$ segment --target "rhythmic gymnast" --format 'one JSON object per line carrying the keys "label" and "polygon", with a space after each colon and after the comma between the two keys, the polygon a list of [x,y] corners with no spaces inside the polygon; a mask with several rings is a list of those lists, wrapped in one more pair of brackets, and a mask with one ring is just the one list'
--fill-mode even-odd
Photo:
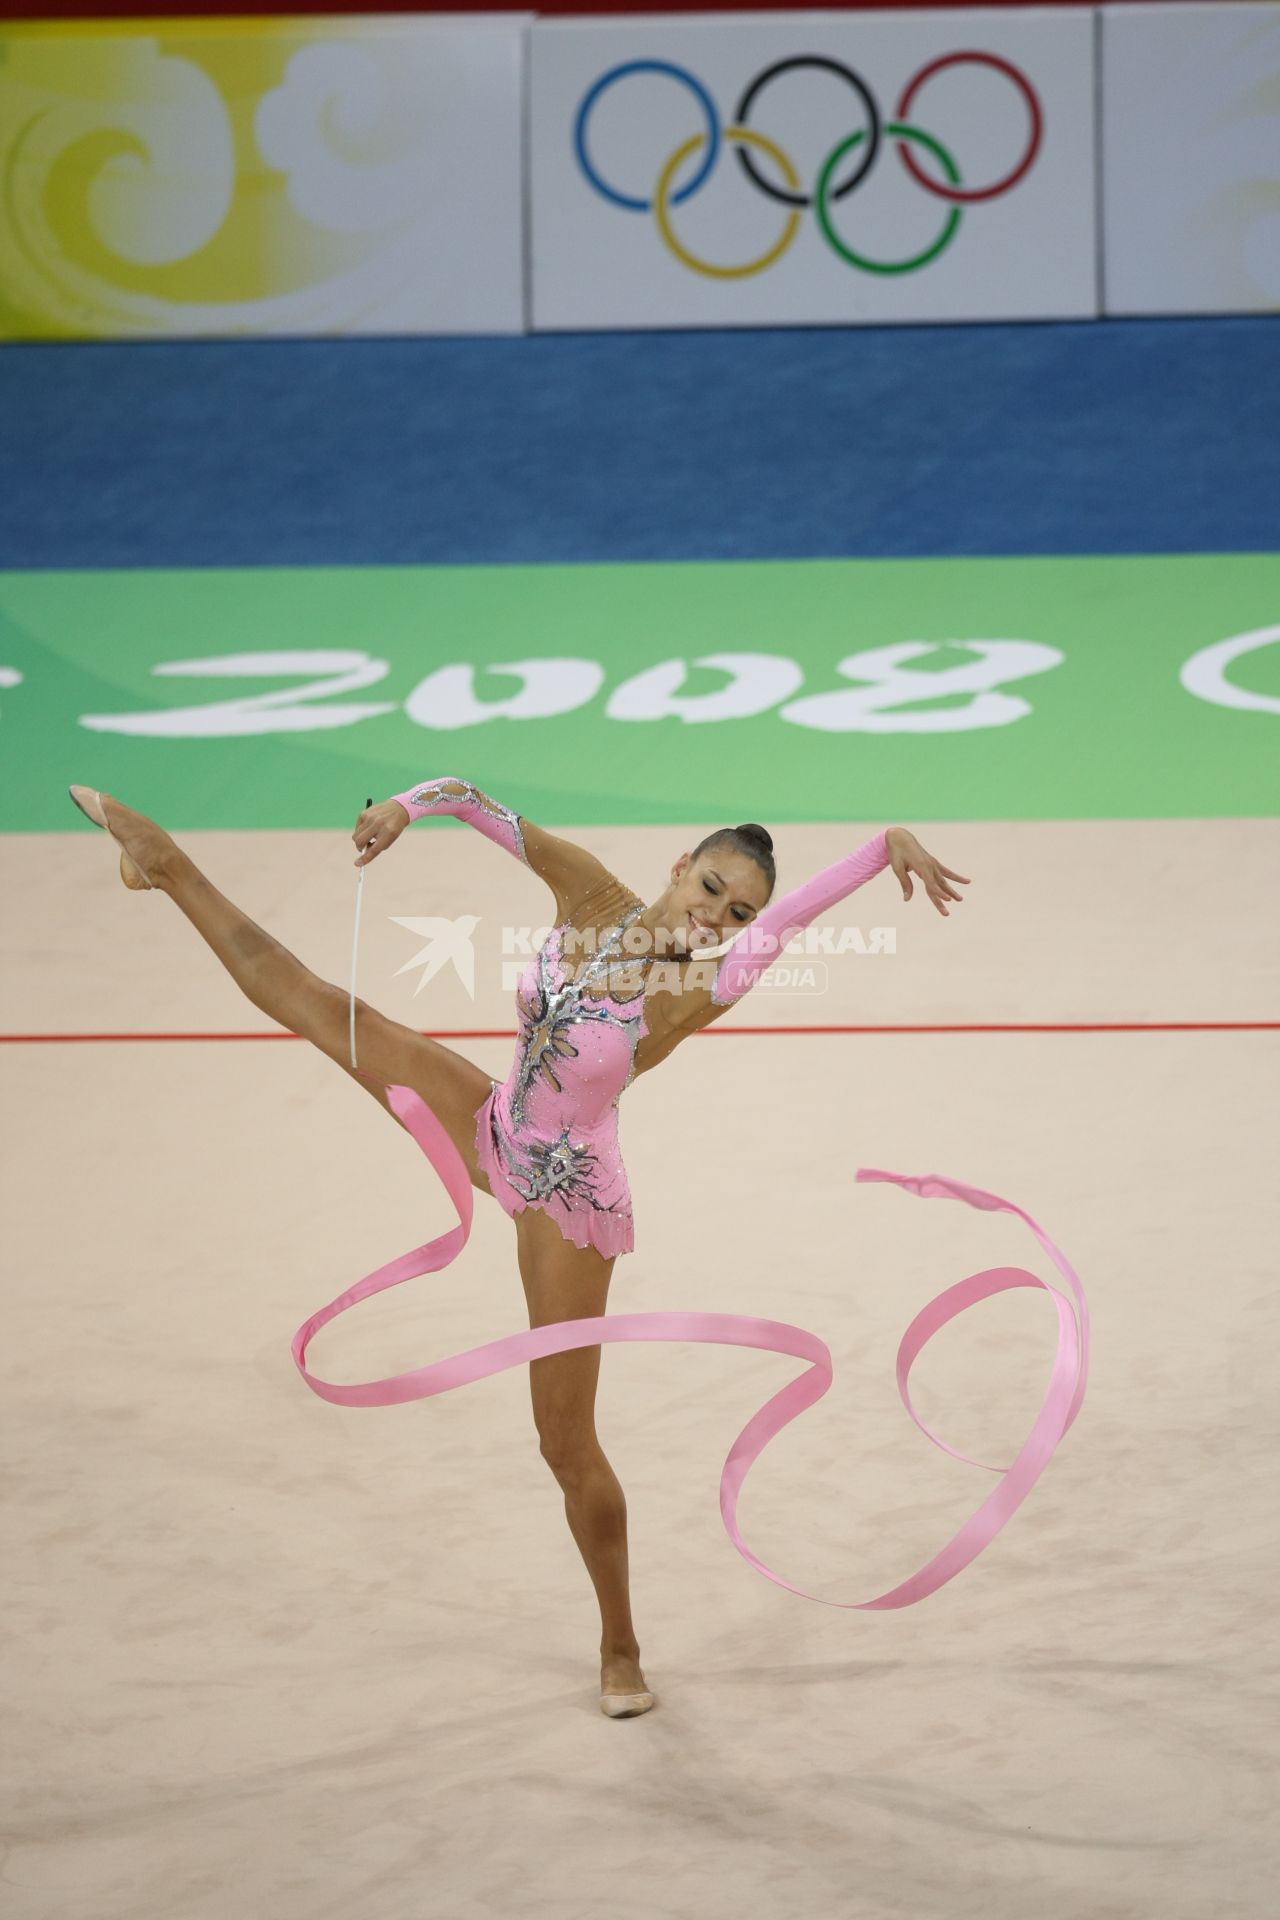
{"label": "rhythmic gymnast", "polygon": [[[359,868],[383,854],[411,822],[429,814],[459,818],[534,871],[553,892],[557,922],[521,979],[516,1056],[501,1084],[462,1055],[355,1000],[358,1071],[350,1063],[348,994],[320,979],[220,893],[160,826],[115,799],[83,786],[69,789],[76,806],[121,844],[120,872],[126,886],[168,893],[258,1009],[335,1060],[401,1124],[385,1088],[406,1086],[421,1097],[447,1131],[475,1188],[494,1197],[512,1220],[531,1326],[604,1315],[613,1262],[634,1247],[632,1201],[618,1140],[617,1104],[624,1089],[744,996],[787,938],[888,867],[911,900],[914,874],[941,915],[970,882],[928,853],[908,829],[891,827],[774,902],[773,840],[758,824],[719,829],[677,857],[663,891],[648,905],[588,851],[531,823],[463,779],[435,777],[360,813],[353,834]],[[533,1412],[541,1453],[564,1492],[567,1521],[593,1583],[601,1614],[601,1706],[612,1718],[636,1715],[652,1707],[630,1610],[625,1495],[597,1438],[594,1415],[600,1347],[553,1353],[529,1362]]]}

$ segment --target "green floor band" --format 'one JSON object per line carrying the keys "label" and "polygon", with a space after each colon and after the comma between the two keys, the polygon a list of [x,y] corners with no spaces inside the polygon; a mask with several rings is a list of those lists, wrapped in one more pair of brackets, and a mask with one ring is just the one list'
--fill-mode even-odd
{"label": "green floor band", "polygon": [[1280,646],[1265,634],[1280,621],[1280,555],[1243,555],[326,569],[0,573],[0,823],[8,830],[69,830],[75,823],[64,787],[77,780],[117,794],[176,828],[348,827],[368,794],[396,792],[416,777],[456,772],[545,824],[765,821],[1250,817],[1280,812]]}

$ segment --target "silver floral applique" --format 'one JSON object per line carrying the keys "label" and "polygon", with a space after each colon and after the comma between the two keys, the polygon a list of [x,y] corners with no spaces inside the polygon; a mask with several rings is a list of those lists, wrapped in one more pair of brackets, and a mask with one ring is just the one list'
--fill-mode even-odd
{"label": "silver floral applique", "polygon": [[564,1091],[555,1067],[564,1059],[578,1057],[579,1049],[569,1037],[569,1031],[587,1022],[609,1026],[627,1036],[633,1063],[639,1023],[633,1019],[623,1019],[604,1004],[588,1004],[587,995],[617,962],[616,950],[628,925],[643,909],[643,901],[629,911],[615,928],[609,930],[599,949],[575,980],[555,979],[549,940],[538,956],[538,978],[529,999],[517,993],[517,1006],[527,1027],[510,1097],[511,1119],[518,1128],[526,1123],[526,1095],[536,1077],[557,1093]]}
{"label": "silver floral applique", "polygon": [[566,1200],[583,1202],[599,1208],[593,1186],[596,1175],[597,1158],[583,1142],[571,1143],[569,1128],[565,1128],[556,1139],[546,1142],[536,1141],[509,1145],[510,1182],[524,1200],[545,1201],[554,1194],[561,1194]]}

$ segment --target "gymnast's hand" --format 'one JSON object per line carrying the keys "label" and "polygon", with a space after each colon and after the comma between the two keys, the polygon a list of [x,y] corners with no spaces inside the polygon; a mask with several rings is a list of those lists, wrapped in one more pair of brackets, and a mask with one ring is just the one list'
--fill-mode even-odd
{"label": "gymnast's hand", "polygon": [[353,841],[361,851],[354,864],[361,868],[391,845],[409,823],[410,816],[406,808],[394,799],[366,807],[359,815],[352,836]]}
{"label": "gymnast's hand", "polygon": [[943,898],[960,902],[962,897],[947,882],[957,881],[963,884],[971,884],[968,878],[950,870],[925,850],[909,830],[895,826],[886,831],[886,845],[892,868],[903,889],[904,902],[911,900],[913,889],[910,873],[914,872],[921,880],[929,897],[940,913],[947,917],[949,911]]}

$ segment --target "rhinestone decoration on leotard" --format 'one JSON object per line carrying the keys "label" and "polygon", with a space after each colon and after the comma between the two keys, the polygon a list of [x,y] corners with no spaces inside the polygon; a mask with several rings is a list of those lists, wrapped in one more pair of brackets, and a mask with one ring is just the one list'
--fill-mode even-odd
{"label": "rhinestone decoration on leotard", "polygon": [[517,856],[527,867],[529,863],[526,852],[520,816],[483,792],[475,784],[460,779],[446,778],[429,782],[413,790],[409,796],[415,805],[428,807],[440,799],[463,800],[506,824],[514,839]]}
{"label": "rhinestone decoration on leotard", "polygon": [[554,1142],[529,1142],[523,1150],[523,1165],[517,1165],[509,1175],[512,1184],[525,1200],[545,1200],[555,1193],[561,1193],[567,1198],[593,1205],[598,1204],[592,1185],[597,1162],[585,1143],[571,1144],[569,1128],[565,1128]]}
{"label": "rhinestone decoration on leotard", "polygon": [[[607,1006],[583,1004],[590,990],[607,991],[608,974],[618,964],[652,964],[653,955],[635,956],[620,962],[616,951],[628,926],[645,908],[640,901],[606,935],[599,948],[574,981],[564,978],[561,944],[550,936],[538,955],[538,979],[530,1000],[517,993],[517,1006],[522,1019],[521,1054],[513,1081],[510,1103],[512,1121],[518,1128],[526,1123],[525,1097],[536,1075],[557,1094],[563,1090],[554,1068],[559,1059],[578,1056],[579,1050],[568,1037],[568,1030],[590,1022],[609,1026],[627,1035],[634,1060],[639,1020],[621,1018]],[[560,980],[555,978],[557,958],[560,962]],[[563,934],[565,923],[553,933]]]}

